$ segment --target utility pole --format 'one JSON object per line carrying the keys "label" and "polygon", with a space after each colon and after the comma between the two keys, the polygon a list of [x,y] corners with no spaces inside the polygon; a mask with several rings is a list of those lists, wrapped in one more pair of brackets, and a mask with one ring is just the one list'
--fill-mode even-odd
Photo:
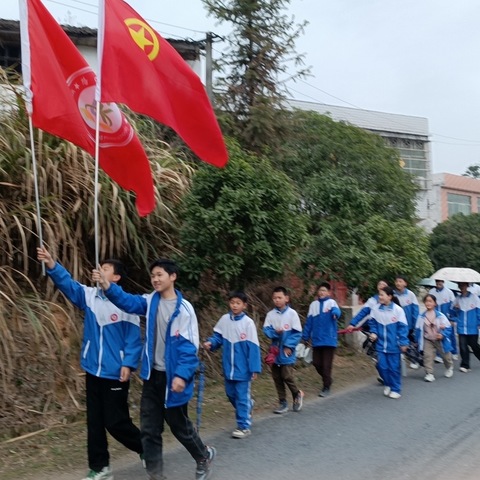
{"label": "utility pole", "polygon": [[205,78],[207,94],[211,103],[214,107],[213,88],[213,60],[212,51],[213,39],[216,35],[211,32],[207,32],[206,37],[205,47],[206,55],[206,78]]}

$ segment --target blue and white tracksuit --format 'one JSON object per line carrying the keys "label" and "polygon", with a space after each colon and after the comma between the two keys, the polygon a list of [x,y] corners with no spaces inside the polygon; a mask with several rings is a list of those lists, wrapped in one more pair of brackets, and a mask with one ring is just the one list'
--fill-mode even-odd
{"label": "blue and white tracksuit", "polygon": [[371,310],[375,307],[379,305],[378,298],[379,298],[378,294],[369,298],[365,303],[363,307],[351,320],[350,325],[356,327],[359,323],[362,325],[365,323],[369,324]]}
{"label": "blue and white tracksuit", "polygon": [[235,316],[230,312],[221,317],[215,326],[213,335],[206,340],[211,343],[211,352],[223,347],[222,360],[223,371],[225,380],[225,389],[227,397],[234,407],[236,412],[237,427],[242,430],[249,429],[251,425],[251,412],[252,408],[251,391],[251,382],[253,374],[261,372],[261,358],[259,342],[256,327],[254,321],[244,313]]}
{"label": "blue and white tracksuit", "polygon": [[409,345],[408,337],[409,329],[404,310],[393,302],[392,302],[387,306],[381,304],[374,308],[371,313],[371,333],[377,334],[376,349],[378,354],[377,369],[386,387],[390,387],[392,392],[401,393],[401,352],[400,347]]}
{"label": "blue and white tracksuit", "polygon": [[73,279],[68,271],[57,262],[53,269],[47,269],[47,273],[61,292],[76,306],[84,311],[84,328],[81,352],[81,366],[83,370],[94,376],[111,380],[120,380],[120,369],[124,366],[134,370],[139,366],[142,345],[139,316],[127,314],[116,306],[102,294],[102,290],[96,288],[83,285]]}
{"label": "blue and white tracksuit", "polygon": [[456,322],[457,326],[457,331],[459,335],[478,335],[480,323],[480,300],[478,296],[468,291],[467,296],[459,295],[454,299],[450,313],[451,320]]}
{"label": "blue and white tracksuit", "polygon": [[[444,287],[439,290],[435,288],[430,289],[429,294],[433,295],[436,297],[438,308],[447,318],[450,318],[450,313],[452,304],[455,299],[455,294],[448,288]],[[457,349],[457,345],[454,325],[451,325],[451,329],[449,332],[451,344],[451,353],[455,355],[458,353]]]}
{"label": "blue and white tracksuit", "polygon": [[[194,387],[194,375],[199,363],[198,355],[199,339],[198,324],[196,315],[192,305],[185,299],[179,291],[175,290],[177,301],[175,309],[168,322],[165,340],[165,357],[167,388],[165,403],[167,408],[181,406],[187,404],[193,395]],[[155,343],[157,315],[161,295],[155,291],[144,295],[137,295],[126,293],[118,285],[112,284],[105,292],[106,296],[119,307],[128,312],[146,316],[145,342],[140,373],[140,377],[145,380],[149,379],[153,366],[155,350]],[[180,377],[185,381],[186,385],[183,392],[172,392],[171,383],[174,377]]]}
{"label": "blue and white tracksuit", "polygon": [[[263,332],[268,338],[272,340],[272,345],[279,347],[279,353],[274,364],[281,365],[292,365],[296,362],[295,349],[301,340],[302,330],[301,323],[297,312],[288,306],[281,310],[275,308],[268,312],[266,316],[263,328]],[[284,352],[284,348],[289,348],[292,352],[291,356],[286,356]],[[281,333],[276,332],[281,329]]]}
{"label": "blue and white tracksuit", "polygon": [[395,295],[398,299],[401,307],[403,308],[405,315],[408,324],[409,332],[413,332],[419,313],[419,306],[417,298],[415,294],[409,289],[405,288],[402,294],[395,290]]}
{"label": "blue and white tracksuit", "polygon": [[338,342],[337,325],[337,321],[341,315],[341,311],[336,301],[327,296],[326,298],[316,300],[310,304],[306,323],[303,330],[302,336],[302,340],[307,341],[311,341],[312,347],[337,347]]}
{"label": "blue and white tracksuit", "polygon": [[451,319],[457,323],[457,328],[461,361],[460,368],[470,369],[470,349],[476,357],[480,360],[480,347],[478,343],[480,320],[480,300],[478,296],[468,291],[466,296],[462,295],[457,296],[452,304],[451,315]]}
{"label": "blue and white tracksuit", "polygon": [[[451,334],[452,326],[447,317],[443,313],[438,310],[435,310],[436,317],[435,319],[435,323],[437,331],[441,332],[443,336],[441,341],[443,350],[445,353],[452,352]],[[419,351],[423,351],[424,347],[424,327],[426,316],[426,310],[418,317],[415,328],[415,338],[418,345]],[[444,327],[443,329],[440,327]]]}

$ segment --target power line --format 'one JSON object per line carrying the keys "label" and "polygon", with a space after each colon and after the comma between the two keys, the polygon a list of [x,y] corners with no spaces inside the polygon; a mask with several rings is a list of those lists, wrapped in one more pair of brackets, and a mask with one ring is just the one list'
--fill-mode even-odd
{"label": "power line", "polygon": [[301,82],[325,94],[342,102],[355,108],[359,109],[362,108],[342,99],[311,84],[302,79],[299,79]]}
{"label": "power line", "polygon": [[80,11],[92,14],[93,15],[99,15],[95,12],[94,12],[77,7],[67,4],[54,0],[47,0],[51,3],[54,3],[60,5]]}
{"label": "power line", "polygon": [[[204,31],[198,30],[168,23],[162,22],[156,20],[145,18],[149,22],[154,23],[171,27],[198,33],[205,35],[207,33]],[[98,15],[98,13],[87,10],[71,5],[60,2],[56,0],[48,0],[49,2],[54,3],[71,8],[77,10],[92,14],[93,15]],[[86,2],[79,0],[69,0],[76,3],[90,7],[97,8],[97,5]],[[181,38],[183,37],[178,36]]]}
{"label": "power line", "polygon": [[444,138],[456,140],[464,142],[470,142],[475,143],[480,145],[480,140],[473,140],[460,138],[443,135],[434,133],[431,134],[433,135]]}

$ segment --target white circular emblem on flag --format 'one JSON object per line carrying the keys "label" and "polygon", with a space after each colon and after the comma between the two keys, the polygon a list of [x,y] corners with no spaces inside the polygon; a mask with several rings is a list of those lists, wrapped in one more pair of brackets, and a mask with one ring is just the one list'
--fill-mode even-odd
{"label": "white circular emblem on flag", "polygon": [[[84,121],[91,139],[95,141],[96,112],[97,104],[95,100],[96,78],[95,74],[90,67],[85,67],[72,74],[67,80],[67,84],[76,102],[81,116]],[[115,103],[100,103],[99,141],[101,149],[114,146],[118,147],[126,145],[131,141],[134,135],[133,129],[123,114]]]}

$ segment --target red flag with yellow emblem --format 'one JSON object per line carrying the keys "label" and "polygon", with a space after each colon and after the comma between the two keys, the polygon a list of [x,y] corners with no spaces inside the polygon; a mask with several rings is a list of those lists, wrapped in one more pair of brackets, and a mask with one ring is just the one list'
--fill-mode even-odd
{"label": "red flag with yellow emblem", "polygon": [[[95,149],[96,104],[95,100],[96,76],[83,57],[63,30],[39,0],[20,0],[20,14],[22,57],[22,72],[27,101],[27,108],[34,126],[73,143],[94,155]],[[155,208],[155,203],[152,176],[148,159],[142,146],[132,127],[117,106],[112,103],[102,103],[100,109],[100,148],[99,163],[103,170],[123,188],[135,192],[137,209],[141,217],[148,214]]]}
{"label": "red flag with yellow emblem", "polygon": [[101,78],[101,101],[114,101],[126,104],[134,111],[147,115],[162,123],[171,126],[200,159],[217,167],[223,167],[227,162],[228,156],[222,135],[205,89],[198,76],[169,43],[150,27],[140,15],[122,0],[102,0],[100,4],[99,45],[99,55]]}

